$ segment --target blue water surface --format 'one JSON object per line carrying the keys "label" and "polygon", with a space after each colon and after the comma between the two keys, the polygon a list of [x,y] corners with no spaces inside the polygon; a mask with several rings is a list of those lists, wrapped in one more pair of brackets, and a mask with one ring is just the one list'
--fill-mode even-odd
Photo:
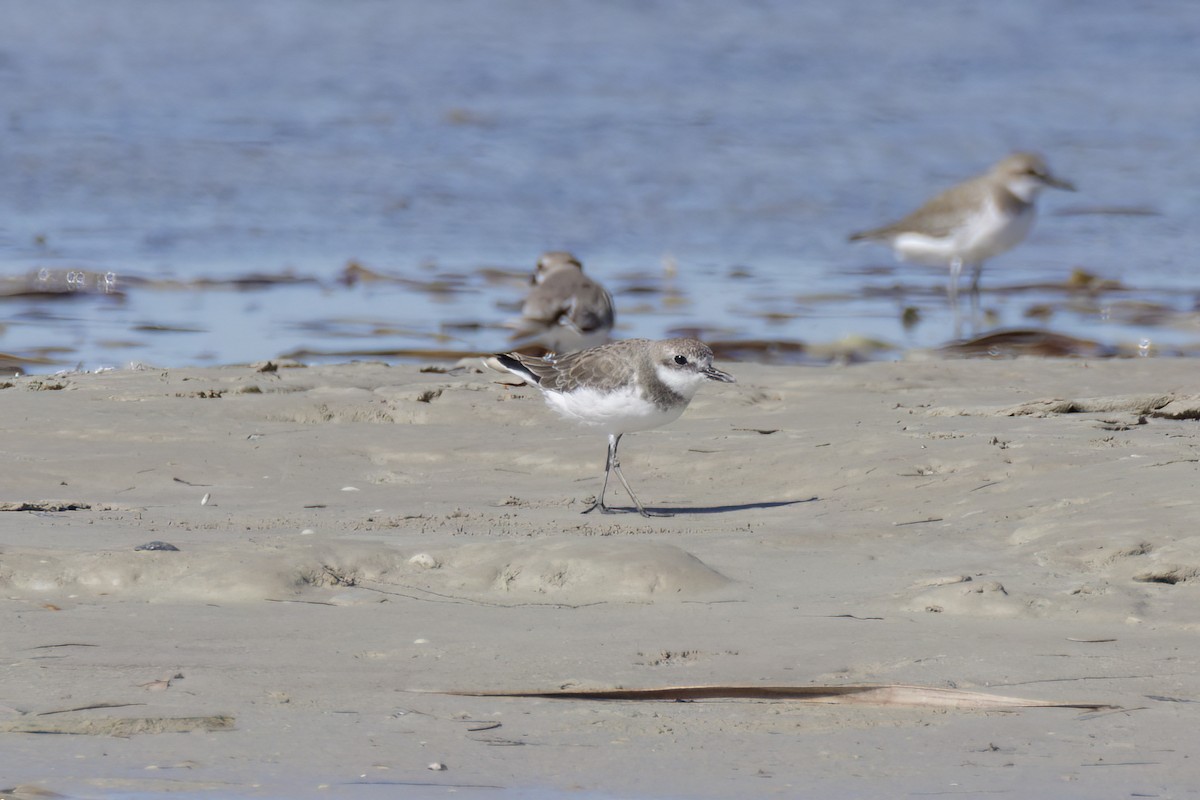
{"label": "blue water surface", "polygon": [[[812,3],[541,0],[146,2],[0,1],[0,279],[0,352],[41,361],[28,369],[242,362],[295,354],[326,360],[399,349],[490,350],[501,348],[527,272],[544,249],[570,249],[616,294],[620,336],[657,336],[692,329],[708,338],[827,342],[866,335],[899,350],[940,345],[952,337],[942,271],[895,264],[886,249],[847,244],[847,233],[894,219],[940,188],[978,172],[1016,148],[1038,150],[1081,191],[1044,195],[1040,222],[1025,245],[992,261],[984,275],[987,327],[1035,327],[1163,352],[1199,342],[1194,213],[1199,206],[1200,16],[1189,3],[1059,0]],[[1063,288],[1077,267],[1121,288],[1099,296]],[[351,261],[392,279],[346,286],[337,279]],[[221,284],[252,274],[303,280],[280,284]],[[39,270],[57,282],[54,292],[30,297]],[[92,282],[58,291],[71,270]],[[915,327],[901,324],[906,307],[920,311]],[[97,291],[96,276],[109,276],[112,292]]]}

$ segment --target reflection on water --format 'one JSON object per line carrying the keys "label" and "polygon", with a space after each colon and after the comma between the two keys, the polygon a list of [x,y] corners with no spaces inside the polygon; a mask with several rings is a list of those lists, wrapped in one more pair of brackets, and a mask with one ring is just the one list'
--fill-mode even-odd
{"label": "reflection on water", "polygon": [[[1200,164],[1193,156],[1200,106],[1184,102],[1200,69],[1200,19],[1187,4],[1156,6],[1153,14],[1126,3],[1027,0],[984,6],[937,0],[919,16],[893,0],[856,3],[545,4],[528,0],[411,4],[265,0],[236,8],[211,0],[158,6],[126,0],[97,4],[45,0],[7,7],[0,70],[5,87],[0,179],[0,363],[33,370],[241,362],[298,354],[306,358],[413,357],[500,349],[538,254],[555,248],[573,250],[617,298],[618,335],[657,337],[692,330],[740,357],[797,360],[892,357],[907,348],[941,348],[953,334],[943,271],[893,264],[886,252],[847,245],[846,233],[905,212],[922,199],[1017,149],[1040,150],[1080,187],[1077,197],[1043,197],[1041,219],[1027,243],[987,264],[980,331],[1034,329],[1096,342],[1104,353],[1194,353],[1200,339],[1193,257]],[[1072,282],[1076,269],[1093,277],[1091,286]]]}
{"label": "reflection on water", "polygon": [[[471,272],[428,269],[348,280],[349,269],[328,280],[290,274],[260,274],[188,281],[140,279],[127,281],[110,272],[102,282],[40,271],[22,284],[11,279],[1,307],[6,310],[0,370],[42,372],[66,369],[246,362],[282,357],[309,362],[372,359],[396,361],[449,360],[506,349],[511,332],[504,324],[516,315],[529,282],[523,272],[488,267]],[[724,315],[699,315],[687,281],[644,274],[611,280],[618,310],[617,336],[695,336],[710,343],[721,359],[784,363],[818,363],[893,358],[914,346],[960,356],[1042,355],[1092,357],[1200,354],[1199,316],[1187,292],[1127,288],[1118,282],[1071,275],[1065,282],[984,287],[981,331],[960,342],[950,342],[951,317],[938,276],[909,276],[903,267],[877,267],[860,276],[861,289],[838,294],[769,297],[754,278],[730,278]],[[818,338],[834,324],[847,332],[838,338]]]}

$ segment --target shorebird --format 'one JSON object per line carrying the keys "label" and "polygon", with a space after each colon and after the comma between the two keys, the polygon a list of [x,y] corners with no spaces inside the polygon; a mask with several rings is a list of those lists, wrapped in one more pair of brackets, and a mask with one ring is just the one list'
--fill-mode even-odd
{"label": "shorebird", "polygon": [[522,317],[512,324],[516,329],[510,341],[539,345],[554,353],[572,352],[608,342],[615,318],[612,297],[601,285],[584,274],[581,262],[569,252],[551,250],[540,257],[530,283],[534,285],[522,308]]}
{"label": "shorebird", "polygon": [[948,296],[957,313],[958,284],[964,266],[972,269],[971,296],[973,310],[978,308],[979,282],[984,262],[1016,246],[1028,235],[1035,217],[1035,202],[1041,190],[1047,186],[1074,192],[1073,184],[1052,175],[1041,156],[1030,153],[1015,153],[1002,160],[987,172],[945,190],[905,217],[888,225],[852,234],[849,241],[866,240],[887,243],[901,260],[933,266],[949,266]]}
{"label": "shorebird", "polygon": [[486,360],[489,367],[517,375],[540,390],[549,406],[561,416],[604,432],[609,437],[603,486],[594,503],[583,512],[615,513],[604,501],[609,476],[615,473],[642,516],[670,516],[664,512],[651,513],[644,507],[621,472],[617,451],[623,434],[660,427],[681,416],[700,386],[710,381],[734,383],[734,377],[712,366],[713,354],[710,348],[694,338],[678,338],[662,340],[628,339],[556,357],[537,358],[514,353],[498,354]]}

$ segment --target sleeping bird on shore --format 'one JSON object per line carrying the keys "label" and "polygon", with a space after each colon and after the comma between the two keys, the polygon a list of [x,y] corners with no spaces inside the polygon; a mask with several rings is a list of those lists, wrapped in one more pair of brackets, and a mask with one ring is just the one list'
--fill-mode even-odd
{"label": "sleeping bird on shore", "polygon": [[533,288],[523,305],[521,318],[515,322],[511,341],[518,347],[536,344],[553,353],[565,353],[588,348],[607,342],[615,322],[615,315],[611,296],[601,285],[584,274],[581,262],[570,253],[563,251],[550,251],[541,256],[532,277]]}

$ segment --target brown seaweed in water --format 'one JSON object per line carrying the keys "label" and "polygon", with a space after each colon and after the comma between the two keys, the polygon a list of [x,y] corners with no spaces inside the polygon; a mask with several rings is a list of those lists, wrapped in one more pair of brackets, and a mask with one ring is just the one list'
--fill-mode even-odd
{"label": "brown seaweed in water", "polygon": [[26,367],[36,367],[63,366],[65,362],[59,361],[44,357],[26,356],[10,353],[0,353],[0,374],[9,375],[22,375],[26,373]]}
{"label": "brown seaweed in water", "polygon": [[776,340],[713,340],[707,342],[718,359],[733,361],[744,361],[774,363],[799,363],[805,360],[809,347],[803,342]]}
{"label": "brown seaweed in water", "polygon": [[1107,358],[1117,355],[1116,349],[1098,342],[1042,330],[1028,329],[1015,329],[991,332],[965,341],[951,343],[939,349],[947,356],[1006,358],[1019,356]]}
{"label": "brown seaweed in water", "polygon": [[394,359],[422,359],[459,360],[464,358],[481,357],[492,354],[477,351],[428,348],[402,348],[335,350],[318,350],[302,348],[280,355],[279,359],[291,359],[299,361],[314,359],[347,358],[356,359],[361,358]]}
{"label": "brown seaweed in water", "polygon": [[359,283],[388,283],[404,286],[414,290],[436,295],[452,294],[464,290],[467,284],[465,276],[454,274],[443,274],[432,280],[421,280],[371,269],[350,261],[338,276],[338,282],[346,286],[353,286]]}
{"label": "brown seaweed in water", "polygon": [[282,285],[315,284],[319,282],[315,277],[298,275],[286,271],[279,273],[249,273],[240,277],[224,278],[199,278],[192,282],[192,286],[202,288],[229,287],[240,289],[256,289]]}

